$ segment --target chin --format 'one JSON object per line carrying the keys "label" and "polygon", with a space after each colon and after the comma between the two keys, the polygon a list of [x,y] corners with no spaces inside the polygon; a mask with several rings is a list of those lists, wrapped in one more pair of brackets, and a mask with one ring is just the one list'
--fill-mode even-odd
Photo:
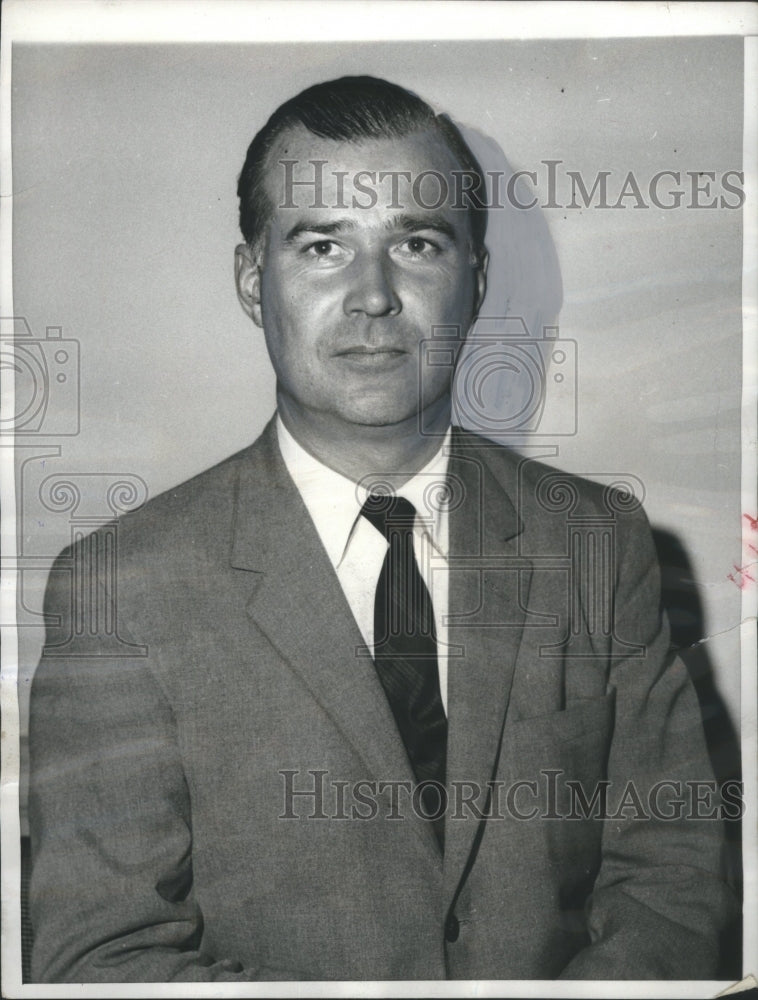
{"label": "chin", "polygon": [[356,426],[373,427],[388,427],[406,425],[411,421],[418,425],[421,412],[425,413],[424,422],[430,426],[445,418],[450,422],[451,413],[449,396],[447,394],[431,400],[425,399],[420,401],[415,397],[411,399],[407,398],[382,399],[366,397],[347,400],[334,412],[341,420]]}
{"label": "chin", "polygon": [[356,426],[373,427],[385,427],[398,426],[406,422],[416,414],[407,414],[399,417],[392,415],[371,415],[361,414],[349,417],[349,422]]}
{"label": "chin", "polygon": [[418,410],[418,406],[408,407],[368,405],[355,407],[342,412],[340,416],[348,422],[359,426],[372,427],[384,427],[398,425],[416,417]]}

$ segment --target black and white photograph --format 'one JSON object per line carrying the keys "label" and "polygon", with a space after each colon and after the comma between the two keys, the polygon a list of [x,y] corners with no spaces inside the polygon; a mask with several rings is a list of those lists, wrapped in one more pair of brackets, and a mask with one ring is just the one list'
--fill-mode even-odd
{"label": "black and white photograph", "polygon": [[527,996],[708,997],[757,984],[756,611],[758,607],[758,500],[756,495],[758,12],[752,4],[341,2],[11,0],[2,7],[1,373],[2,571],[2,996]]}

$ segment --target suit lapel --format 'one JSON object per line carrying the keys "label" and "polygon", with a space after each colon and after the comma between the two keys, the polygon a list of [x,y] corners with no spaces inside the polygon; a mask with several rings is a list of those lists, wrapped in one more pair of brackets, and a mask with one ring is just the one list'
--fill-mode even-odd
{"label": "suit lapel", "polygon": [[[272,420],[240,469],[235,519],[232,565],[252,578],[253,592],[248,604],[249,615],[325,711],[367,769],[366,778],[413,781],[413,775],[390,708],[369,655],[359,655],[364,643],[337,577],[304,504],[285,467],[277,445],[275,424]],[[430,825],[411,817],[431,856],[439,855]]]}
{"label": "suit lapel", "polygon": [[[492,471],[487,453],[497,446],[460,432],[454,436],[449,475],[460,484],[463,501],[450,515],[450,576],[448,686],[449,724],[447,781],[478,785],[483,790],[494,775],[513,676],[520,646],[531,574],[531,564],[518,554],[518,538],[522,526],[510,497],[518,497],[515,470],[511,483],[501,483]],[[467,862],[480,823],[464,809],[466,819],[448,819],[446,830],[445,873],[446,889],[453,893]],[[484,792],[477,803],[483,809]]]}

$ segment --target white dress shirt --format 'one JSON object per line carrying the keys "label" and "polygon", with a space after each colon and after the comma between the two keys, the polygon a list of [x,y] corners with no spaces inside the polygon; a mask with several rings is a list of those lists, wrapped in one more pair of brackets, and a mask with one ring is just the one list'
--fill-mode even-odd
{"label": "white dress shirt", "polygon": [[[285,465],[303,500],[336,573],[366,646],[366,654],[373,652],[374,606],[376,588],[388,545],[387,539],[359,512],[372,486],[371,476],[358,484],[324,465],[301,446],[277,417],[278,442]],[[425,467],[406,481],[398,473],[396,486],[391,475],[376,475],[374,482],[411,501],[417,512],[414,527],[414,552],[419,570],[432,597],[437,637],[439,680],[443,705],[447,713],[447,658],[446,653],[448,598],[448,512],[442,498],[446,496],[450,432],[449,428],[439,449]]]}

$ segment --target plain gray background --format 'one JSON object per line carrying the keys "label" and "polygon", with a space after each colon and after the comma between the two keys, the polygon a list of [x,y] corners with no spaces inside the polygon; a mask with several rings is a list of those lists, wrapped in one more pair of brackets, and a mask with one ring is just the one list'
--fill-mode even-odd
{"label": "plain gray background", "polygon": [[[28,435],[19,451],[18,490],[23,579],[20,649],[22,733],[25,729],[29,685],[43,636],[38,615],[48,564],[69,538],[69,520],[39,507],[37,487],[49,473],[113,473],[139,476],[153,496],[254,440],[274,408],[274,387],[261,332],[242,316],[233,287],[233,250],[237,241],[235,184],[249,141],[277,104],[311,83],[345,74],[370,73],[401,83],[482,135],[481,148],[496,142],[514,169],[538,171],[538,194],[546,197],[544,159],[562,160],[560,171],[579,170],[589,186],[600,169],[612,171],[608,189],[617,193],[629,170],[645,185],[660,170],[723,172],[742,169],[742,38],[658,39],[229,45],[13,46],[14,309],[41,339],[52,325],[80,343],[80,431],[75,436]],[[630,198],[622,210],[544,209],[563,279],[560,336],[577,342],[579,433],[542,444],[551,463],[591,477],[630,472],[644,483],[646,509],[654,526],[674,535],[687,558],[674,585],[685,590],[681,635],[708,639],[685,654],[695,672],[711,670],[734,724],[738,725],[740,590],[728,576],[740,562],[741,212],[727,209],[634,209]],[[515,220],[508,254],[494,254],[484,315],[498,311],[506,297],[546,320],[558,298],[550,245],[522,237]]]}

